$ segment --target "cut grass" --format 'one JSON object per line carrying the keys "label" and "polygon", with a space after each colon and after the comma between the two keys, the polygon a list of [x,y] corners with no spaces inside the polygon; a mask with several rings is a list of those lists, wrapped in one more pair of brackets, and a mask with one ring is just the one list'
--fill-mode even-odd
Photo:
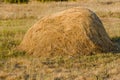
{"label": "cut grass", "polygon": [[[27,4],[17,5],[7,5],[4,4],[0,5],[0,10],[2,14],[2,16],[0,13],[0,80],[10,80],[8,79],[15,80],[22,80],[20,79],[26,80],[30,80],[34,79],[39,80],[83,80],[81,79],[92,80],[119,80],[120,76],[120,68],[119,70],[120,64],[120,52],[115,53],[109,52],[111,53],[98,53],[97,55],[81,56],[78,55],[74,56],[61,56],[42,58],[35,57],[28,55],[24,54],[26,53],[15,50],[16,46],[18,46],[22,39],[26,31],[38,20],[38,16],[48,15],[49,14],[60,11],[67,8],[77,6],[80,4],[72,3],[44,3],[46,4],[37,3],[37,5],[35,4],[31,4],[25,5]],[[112,4],[112,2],[108,7],[106,4],[98,6],[100,4],[98,3],[88,4],[86,0],[86,3],[84,3],[84,7],[89,7],[96,12],[98,12],[98,15],[104,15],[100,17],[102,20],[105,26],[105,28],[107,32],[110,36],[113,42],[118,43],[116,44],[120,45],[120,18],[118,13],[120,8],[119,8],[118,4],[117,6],[115,5],[120,3],[116,3]],[[3,17],[7,15],[7,13],[14,11],[13,12],[15,11],[15,17],[10,17],[3,19]],[[111,14],[105,11],[109,8],[109,9],[112,14],[112,16],[108,14]],[[32,14],[23,15],[23,13],[27,13],[25,12],[29,12]],[[106,2],[110,0],[101,0],[104,2],[105,1]],[[4,14],[5,10],[6,11],[8,12]],[[81,0],[81,4],[83,4],[82,2]],[[24,10],[20,10],[23,9],[24,7]]]}
{"label": "cut grass", "polygon": [[[5,79],[11,78],[17,80],[22,79],[20,78],[24,79],[28,78],[29,79],[34,79],[34,78],[38,80],[40,79],[49,80],[49,79],[54,80],[56,79],[69,80],[71,79],[82,78],[78,76],[82,76],[88,79],[96,80],[96,79],[100,80],[107,79],[114,79],[114,75],[119,76],[119,70],[116,69],[118,69],[120,65],[118,64],[120,59],[120,53],[98,53],[97,55],[81,56],[78,55],[74,56],[60,56],[43,58],[39,58],[24,54],[26,53],[15,50],[15,47],[18,46],[22,39],[24,35],[27,30],[37,19],[21,19],[13,20],[9,19],[7,20],[1,20],[0,23],[1,28],[0,33],[0,67],[4,73],[2,76],[0,72],[0,79],[4,78]],[[119,23],[115,23],[114,25],[117,25],[118,28],[114,28],[114,32],[115,31],[114,33],[111,25],[111,27],[108,27],[108,22],[104,22],[106,27],[104,28],[109,29],[111,30],[109,31],[108,31],[111,36],[111,34],[113,35],[112,40],[117,43],[119,44],[120,40],[119,37],[115,37],[115,35],[119,36]],[[13,76],[10,74],[15,74],[14,76]],[[17,71],[17,76],[15,76],[16,75],[16,71]],[[26,23],[23,22],[26,21]],[[36,70],[37,68],[37,72]]]}
{"label": "cut grass", "polygon": [[[17,76],[15,76],[15,79],[22,79],[20,78],[21,76],[23,80],[24,79],[27,77],[22,77],[28,75],[28,79],[34,78],[38,80],[41,79],[47,80],[51,79],[52,80],[57,79],[70,80],[72,78],[73,80],[80,76],[83,76],[89,80],[90,77],[92,80],[96,80],[96,78],[103,80],[104,79],[110,79],[112,76],[117,75],[119,74],[119,66],[120,64],[118,63],[120,59],[120,54],[116,54],[108,53],[109,54],[103,53],[105,54],[100,54],[89,56],[82,56],[68,57],[58,56],[51,58],[44,58],[29,57],[24,56],[20,57],[13,57],[9,59],[10,58],[0,60],[2,71],[5,71],[5,72],[8,76],[4,78],[9,78],[13,76],[10,74],[17,74]],[[6,70],[7,67],[9,67],[9,70],[8,68],[6,72]],[[118,71],[113,71],[114,69]],[[17,73],[14,72],[18,71],[17,72]],[[117,63],[119,64],[116,64]]]}

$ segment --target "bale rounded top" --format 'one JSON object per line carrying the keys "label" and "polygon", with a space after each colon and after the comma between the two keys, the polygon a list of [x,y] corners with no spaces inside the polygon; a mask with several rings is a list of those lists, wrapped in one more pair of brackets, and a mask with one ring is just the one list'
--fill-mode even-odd
{"label": "bale rounded top", "polygon": [[28,53],[31,54],[38,56],[42,56],[61,55],[66,55],[85,54],[89,54],[97,52],[105,52],[109,51],[114,50],[114,45],[111,41],[104,28],[102,23],[95,13],[88,9],[79,7],[75,7],[77,8],[73,8],[59,12],[55,14],[50,15],[43,18],[39,21],[32,27],[28,30],[24,38],[19,47],[20,47],[20,49],[24,50]]}

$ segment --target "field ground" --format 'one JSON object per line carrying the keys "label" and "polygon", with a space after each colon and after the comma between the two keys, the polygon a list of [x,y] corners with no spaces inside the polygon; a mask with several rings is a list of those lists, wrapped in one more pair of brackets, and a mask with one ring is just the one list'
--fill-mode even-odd
{"label": "field ground", "polygon": [[26,53],[24,52],[20,52],[15,50],[16,46],[18,46],[21,41],[22,40],[25,33],[34,23],[44,16],[47,15],[61,11],[68,8],[81,6],[82,7],[86,7],[94,11],[99,16],[103,23],[107,32],[114,43],[120,47],[120,1],[118,0],[99,0],[101,1],[95,0],[88,1],[86,0],[82,0],[84,1],[74,2],[56,2],[46,3],[32,2],[28,4],[18,4],[20,5],[14,4],[7,4],[1,3],[0,6],[0,80],[119,80],[120,78],[120,49],[118,49],[118,52],[114,53],[113,52],[105,53],[99,53],[95,55],[83,56],[58,56],[50,58],[51,57],[43,58],[39,58],[24,54]]}

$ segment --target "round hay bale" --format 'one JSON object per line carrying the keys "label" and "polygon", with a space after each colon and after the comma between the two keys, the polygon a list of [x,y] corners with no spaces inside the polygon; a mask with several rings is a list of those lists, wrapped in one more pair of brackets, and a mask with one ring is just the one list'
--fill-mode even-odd
{"label": "round hay bale", "polygon": [[114,45],[111,41],[109,37],[104,28],[102,23],[95,13],[88,9],[84,8],[76,7],[77,8],[73,8],[51,15],[48,16],[43,18],[39,21],[32,27],[28,30],[24,38],[19,47],[23,50],[30,54],[38,56],[45,56],[62,55],[66,55],[85,54],[89,54],[97,52],[106,52],[114,50]]}

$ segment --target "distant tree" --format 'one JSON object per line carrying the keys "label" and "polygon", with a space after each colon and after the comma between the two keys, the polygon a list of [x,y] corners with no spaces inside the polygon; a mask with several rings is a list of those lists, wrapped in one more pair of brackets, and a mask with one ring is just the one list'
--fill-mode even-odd
{"label": "distant tree", "polygon": [[5,0],[0,0],[0,3],[4,1]]}
{"label": "distant tree", "polygon": [[9,3],[28,3],[30,1],[28,0],[4,0],[4,2]]}

